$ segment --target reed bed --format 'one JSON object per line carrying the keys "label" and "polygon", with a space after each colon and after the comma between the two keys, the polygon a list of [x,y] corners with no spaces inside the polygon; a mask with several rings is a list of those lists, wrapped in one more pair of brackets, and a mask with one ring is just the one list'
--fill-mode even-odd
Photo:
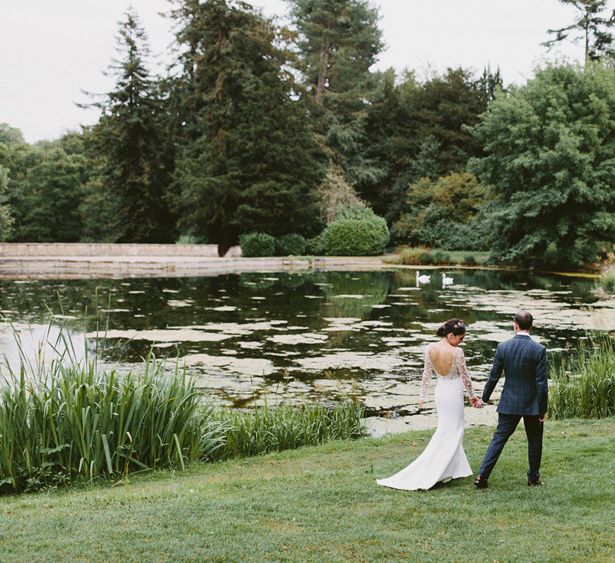
{"label": "reed bed", "polygon": [[593,335],[590,339],[588,345],[581,347],[577,354],[560,365],[552,368],[550,375],[552,382],[550,390],[549,411],[551,416],[556,419],[575,418],[602,418],[615,415],[615,344],[608,335]]}
{"label": "reed bed", "polygon": [[286,404],[274,407],[265,406],[244,412],[209,405],[186,373],[176,367],[171,373],[150,353],[138,373],[121,374],[114,370],[99,370],[95,359],[77,360],[70,338],[62,331],[52,347],[64,350],[49,365],[39,359],[33,362],[20,346],[20,368],[15,372],[6,365],[1,370],[4,381],[0,390],[0,491],[25,491],[64,484],[77,480],[104,478],[122,479],[134,472],[160,468],[184,468],[187,462],[211,461],[323,443],[332,439],[352,438],[364,435],[362,423],[363,407],[349,401],[331,409],[319,405],[297,406]]}

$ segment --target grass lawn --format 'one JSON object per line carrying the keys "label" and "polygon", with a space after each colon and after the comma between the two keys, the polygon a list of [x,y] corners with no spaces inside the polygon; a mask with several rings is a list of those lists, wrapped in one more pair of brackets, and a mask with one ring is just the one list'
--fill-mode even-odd
{"label": "grass lawn", "polygon": [[[129,483],[112,486],[106,483],[53,492],[0,497],[0,560],[259,560],[299,560],[554,561],[615,561],[615,420],[547,422],[542,477],[546,485],[539,489],[526,486],[526,442],[521,426],[505,449],[485,491],[474,491],[471,478],[459,480],[426,492],[402,492],[376,486],[374,479],[387,476],[404,466],[423,448],[432,432],[415,432],[388,438],[338,442],[254,458],[192,466],[184,472],[166,472],[132,477]],[[478,466],[492,434],[491,428],[468,429],[464,444],[473,469]]]}

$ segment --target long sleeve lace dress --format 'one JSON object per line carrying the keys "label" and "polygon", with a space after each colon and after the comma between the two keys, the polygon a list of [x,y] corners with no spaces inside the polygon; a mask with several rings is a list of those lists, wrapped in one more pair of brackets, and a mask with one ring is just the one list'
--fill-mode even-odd
{"label": "long sleeve lace dress", "polygon": [[470,398],[475,397],[470,376],[466,366],[463,350],[459,346],[455,349],[453,362],[449,373],[444,375],[437,372],[431,360],[428,346],[425,352],[425,359],[421,389],[421,399],[426,399],[432,374],[437,376],[435,396],[438,418],[437,428],[426,448],[411,464],[389,478],[378,480],[378,484],[392,488],[406,490],[429,489],[439,482],[445,482],[452,479],[470,476],[472,472],[462,445],[464,429],[464,388]]}

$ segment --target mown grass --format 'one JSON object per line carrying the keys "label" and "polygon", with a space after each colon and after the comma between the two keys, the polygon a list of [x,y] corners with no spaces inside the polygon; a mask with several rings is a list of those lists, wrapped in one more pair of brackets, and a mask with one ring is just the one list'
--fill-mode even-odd
{"label": "mown grass", "polygon": [[[414,432],[389,438],[340,441],[265,456],[189,466],[185,472],[164,472],[135,476],[120,486],[90,485],[57,492],[5,497],[0,504],[0,557],[3,561],[34,560],[198,560],[219,561],[256,560],[320,561],[615,561],[615,466],[612,462],[614,419],[546,421],[542,488],[529,488],[526,484],[526,441],[520,429],[508,443],[490,479],[490,489],[474,491],[471,478],[457,480],[427,492],[401,492],[377,486],[374,479],[389,475],[404,466],[423,449],[432,432]],[[494,429],[476,428],[467,431],[464,442],[472,467],[477,468]]]}
{"label": "mown grass", "polygon": [[552,366],[550,373],[551,384],[549,395],[549,412],[555,419],[572,418],[601,418],[615,415],[615,342],[607,335],[593,335],[586,346],[582,346],[572,357],[558,365]]}

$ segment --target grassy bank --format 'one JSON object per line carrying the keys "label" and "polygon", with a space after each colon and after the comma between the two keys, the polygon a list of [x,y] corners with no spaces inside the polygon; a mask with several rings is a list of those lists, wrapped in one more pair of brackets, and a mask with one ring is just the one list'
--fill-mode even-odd
{"label": "grassy bank", "polygon": [[393,258],[388,258],[384,261],[392,264],[409,265],[467,265],[472,266],[485,264],[489,257],[489,252],[469,251],[455,251],[417,247],[402,247],[397,249],[397,255]]}
{"label": "grassy bank", "polygon": [[[375,486],[374,480],[400,469],[424,447],[432,432],[416,432],[383,439],[337,442],[259,457],[190,466],[185,472],[165,472],[133,477],[124,486],[84,486],[70,490],[2,498],[0,504],[0,558],[4,561],[62,559],[99,560],[312,560],[531,561],[615,561],[615,468],[612,462],[614,419],[546,422],[542,488],[526,487],[526,446],[522,428],[510,440],[485,491],[474,491],[470,478],[458,480],[428,492],[408,493]],[[468,430],[464,443],[472,466],[478,466],[493,431],[487,427]]]}

